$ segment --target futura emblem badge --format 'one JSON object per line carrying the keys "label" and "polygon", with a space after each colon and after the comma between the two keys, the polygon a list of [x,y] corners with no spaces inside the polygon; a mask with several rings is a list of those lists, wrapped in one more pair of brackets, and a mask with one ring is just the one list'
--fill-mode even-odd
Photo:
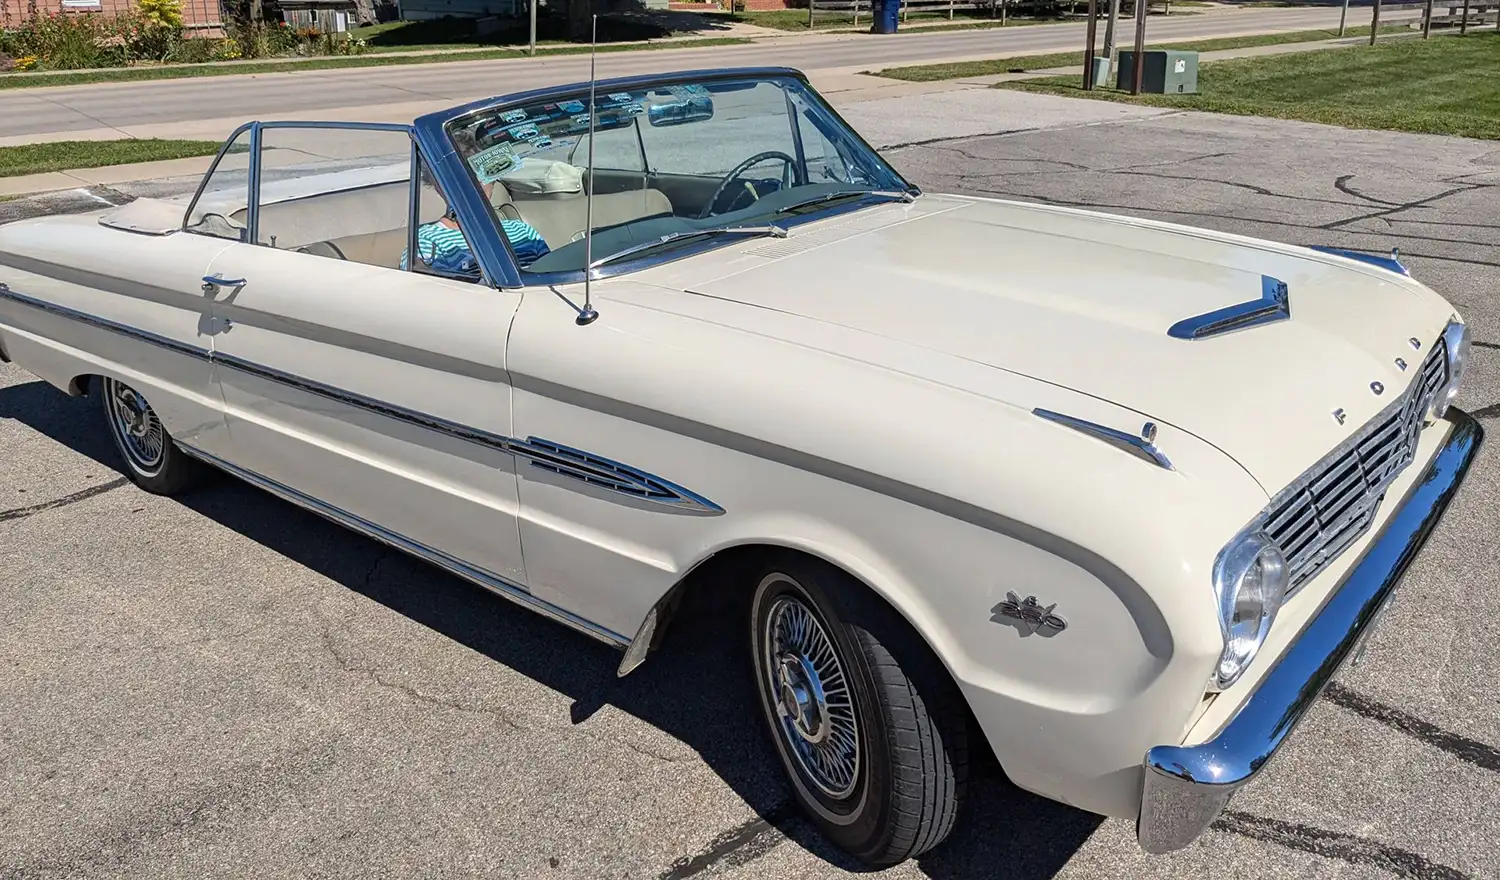
{"label": "futura emblem badge", "polygon": [[1013,592],[1007,592],[1007,598],[992,609],[992,613],[998,617],[1002,616],[1015,619],[1029,631],[1025,634],[1033,634],[1043,630],[1049,635],[1063,631],[1067,626],[1067,620],[1053,612],[1057,604],[1042,606],[1034,596],[1027,596],[1023,601]]}

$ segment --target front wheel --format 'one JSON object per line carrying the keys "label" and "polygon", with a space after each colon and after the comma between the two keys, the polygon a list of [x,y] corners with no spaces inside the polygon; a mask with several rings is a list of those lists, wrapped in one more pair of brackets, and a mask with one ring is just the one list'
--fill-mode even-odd
{"label": "front wheel", "polygon": [[171,495],[186,489],[202,476],[205,467],[178,449],[157,415],[144,396],[131,387],[111,378],[102,378],[99,384],[106,423],[125,464],[125,473],[139,487],[154,494]]}
{"label": "front wheel", "polygon": [[790,555],[758,569],[751,612],[751,644],[759,695],[769,730],[801,808],[833,842],[857,858],[876,866],[897,863],[934,847],[948,835],[956,819],[967,776],[967,717],[962,698],[938,659],[904,619],[854,578],[827,564]]}

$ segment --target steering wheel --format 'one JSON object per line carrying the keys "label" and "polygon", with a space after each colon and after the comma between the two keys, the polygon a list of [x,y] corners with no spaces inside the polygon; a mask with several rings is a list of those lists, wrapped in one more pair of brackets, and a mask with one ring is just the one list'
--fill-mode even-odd
{"label": "steering wheel", "polygon": [[788,177],[794,185],[803,185],[807,182],[802,177],[802,173],[795,158],[779,150],[767,150],[755,154],[739,163],[723,177],[699,215],[699,219],[704,219],[715,213],[714,208],[720,198],[732,183],[752,167],[762,162],[773,159],[780,160],[784,165],[782,180],[783,186],[787,185]]}

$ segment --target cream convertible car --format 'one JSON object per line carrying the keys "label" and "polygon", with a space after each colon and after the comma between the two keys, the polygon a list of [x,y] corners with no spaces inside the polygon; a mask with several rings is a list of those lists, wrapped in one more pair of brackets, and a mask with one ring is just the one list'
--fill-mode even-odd
{"label": "cream convertible car", "polygon": [[506,96],[391,125],[252,123],[235,132],[193,198],[0,226],[0,354],[71,394],[96,395],[130,477],[150,492],[181,490],[208,463],[623,649],[622,676],[658,645],[685,588],[737,591],[766,725],[800,805],[833,841],[870,863],[892,863],[937,845],[956,821],[975,729],[1017,786],[1093,812],[1137,819],[1140,844],[1154,853],[1189,845],[1274,754],[1377,617],[1456,490],[1482,439],[1478,425],[1453,407],[1469,337],[1454,309],[1389,258],[1308,249],[1160,223],[1039,205],[919,192],[853,132],[794,70],[756,69],[664,75],[581,85]]}

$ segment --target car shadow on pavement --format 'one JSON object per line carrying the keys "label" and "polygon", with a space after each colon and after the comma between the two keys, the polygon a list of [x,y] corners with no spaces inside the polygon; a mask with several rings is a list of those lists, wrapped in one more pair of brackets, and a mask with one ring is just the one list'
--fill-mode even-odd
{"label": "car shadow on pavement", "polygon": [[[626,679],[615,677],[621,653],[468,583],[225,475],[176,500],[202,515],[323,576],[573,699],[572,722],[580,723],[608,704],[663,731],[692,749],[761,817],[738,829],[726,829],[703,849],[662,868],[662,880],[680,880],[718,868],[744,865],[789,841],[846,871],[864,868],[828,844],[791,804],[776,757],[763,731],[739,618],[712,581],[703,582],[682,605],[660,649]],[[917,860],[922,871],[932,878],[1044,878],[1054,876],[1100,824],[1100,818],[1021,791],[1010,784],[986,748],[976,748],[967,804],[950,839]],[[113,470],[120,466],[93,399],[68,398],[42,381],[0,388],[0,419],[13,419]]]}

